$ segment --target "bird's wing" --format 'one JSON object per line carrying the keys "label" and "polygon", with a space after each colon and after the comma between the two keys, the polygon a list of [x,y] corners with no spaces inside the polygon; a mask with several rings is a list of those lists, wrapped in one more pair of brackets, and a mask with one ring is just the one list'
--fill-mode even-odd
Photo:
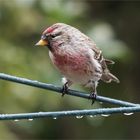
{"label": "bird's wing", "polygon": [[94,50],[95,55],[96,56],[94,56],[96,60],[99,60],[97,61],[101,64],[103,72],[102,75],[101,80],[102,80],[107,83],[110,83],[112,81],[119,83],[119,79],[117,77],[110,73],[109,68],[108,70],[107,64],[114,64],[115,62],[111,60],[107,59],[104,58],[102,54],[102,52],[98,47],[97,49],[96,44],[94,44],[94,46],[92,48],[93,52]]}
{"label": "bird's wing", "polygon": [[98,60],[102,58],[99,58],[102,56],[102,52],[98,47],[97,49],[96,44],[94,44],[95,45],[92,45],[91,49],[94,51],[95,55],[94,57],[96,57],[94,58]]}
{"label": "bird's wing", "polygon": [[[108,64],[106,65],[110,64],[115,64],[115,62],[109,59],[104,58],[102,54],[102,52],[98,47],[97,49],[96,44],[94,44],[91,49],[94,51],[95,55],[95,57],[94,55],[95,59],[99,61],[99,63],[103,61],[104,61],[104,64],[102,65],[105,65]],[[106,66],[106,67],[107,67],[108,66]]]}

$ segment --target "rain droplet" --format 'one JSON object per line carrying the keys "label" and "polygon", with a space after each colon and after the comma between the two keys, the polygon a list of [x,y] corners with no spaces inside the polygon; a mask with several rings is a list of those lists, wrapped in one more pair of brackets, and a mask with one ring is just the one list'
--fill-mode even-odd
{"label": "rain droplet", "polygon": [[16,119],[13,121],[17,122],[20,120]]}
{"label": "rain droplet", "polygon": [[56,120],[57,118],[58,117],[54,117],[52,118]]}
{"label": "rain droplet", "polygon": [[98,102],[101,104],[103,104],[103,102]]}
{"label": "rain droplet", "polygon": [[83,116],[76,116],[77,119],[79,119],[83,118]]}
{"label": "rain droplet", "polygon": [[36,80],[34,80],[34,82],[39,82]]}
{"label": "rain droplet", "polygon": [[44,112],[37,112],[41,114],[42,113]]}
{"label": "rain droplet", "polygon": [[111,115],[109,114],[101,114],[101,116],[105,117],[109,117]]}
{"label": "rain droplet", "polygon": [[135,113],[131,112],[129,113],[122,113],[125,115],[131,115]]}
{"label": "rain droplet", "polygon": [[33,121],[33,119],[31,118],[29,119],[27,120],[29,121]]}

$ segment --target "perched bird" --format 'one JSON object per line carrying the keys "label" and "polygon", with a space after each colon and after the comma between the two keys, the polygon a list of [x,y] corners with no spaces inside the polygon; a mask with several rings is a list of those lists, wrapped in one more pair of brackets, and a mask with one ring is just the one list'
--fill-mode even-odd
{"label": "perched bird", "polygon": [[110,72],[107,66],[109,64],[113,64],[115,63],[111,60],[105,59],[102,54],[102,52],[98,47],[97,49],[96,45],[93,40],[92,40],[87,36],[81,32],[77,29],[69,25],[62,23],[56,23],[46,29],[42,34],[41,39],[36,45],[43,46],[47,46],[49,50],[49,55],[51,60],[56,67],[62,74],[64,76],[63,80],[64,84],[63,86],[62,95],[66,93],[68,89],[73,83],[77,83],[86,87],[90,87],[92,88],[92,92],[90,96],[93,100],[96,98],[98,81],[101,79],[103,81],[107,83],[109,83],[112,81],[119,83],[119,79],[112,74]]}

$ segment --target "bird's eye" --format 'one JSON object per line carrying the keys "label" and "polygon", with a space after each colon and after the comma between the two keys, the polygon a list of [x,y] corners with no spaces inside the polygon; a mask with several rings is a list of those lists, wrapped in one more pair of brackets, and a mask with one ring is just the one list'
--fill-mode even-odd
{"label": "bird's eye", "polygon": [[52,39],[53,38],[54,38],[59,36],[63,33],[61,32],[56,33],[54,35],[54,33],[50,35]]}
{"label": "bird's eye", "polygon": [[56,34],[52,34],[51,37],[51,38],[55,38],[57,35]]}

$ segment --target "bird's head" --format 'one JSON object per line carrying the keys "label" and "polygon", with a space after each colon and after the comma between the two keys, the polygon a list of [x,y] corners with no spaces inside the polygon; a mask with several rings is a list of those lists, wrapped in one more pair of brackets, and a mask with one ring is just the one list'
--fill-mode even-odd
{"label": "bird's head", "polygon": [[65,41],[63,39],[65,38],[65,34],[67,30],[67,28],[69,25],[62,23],[56,23],[49,27],[42,33],[41,38],[36,44],[36,46],[47,46],[51,51],[52,45],[53,44],[57,44],[57,43],[59,44],[63,42],[61,41]]}

